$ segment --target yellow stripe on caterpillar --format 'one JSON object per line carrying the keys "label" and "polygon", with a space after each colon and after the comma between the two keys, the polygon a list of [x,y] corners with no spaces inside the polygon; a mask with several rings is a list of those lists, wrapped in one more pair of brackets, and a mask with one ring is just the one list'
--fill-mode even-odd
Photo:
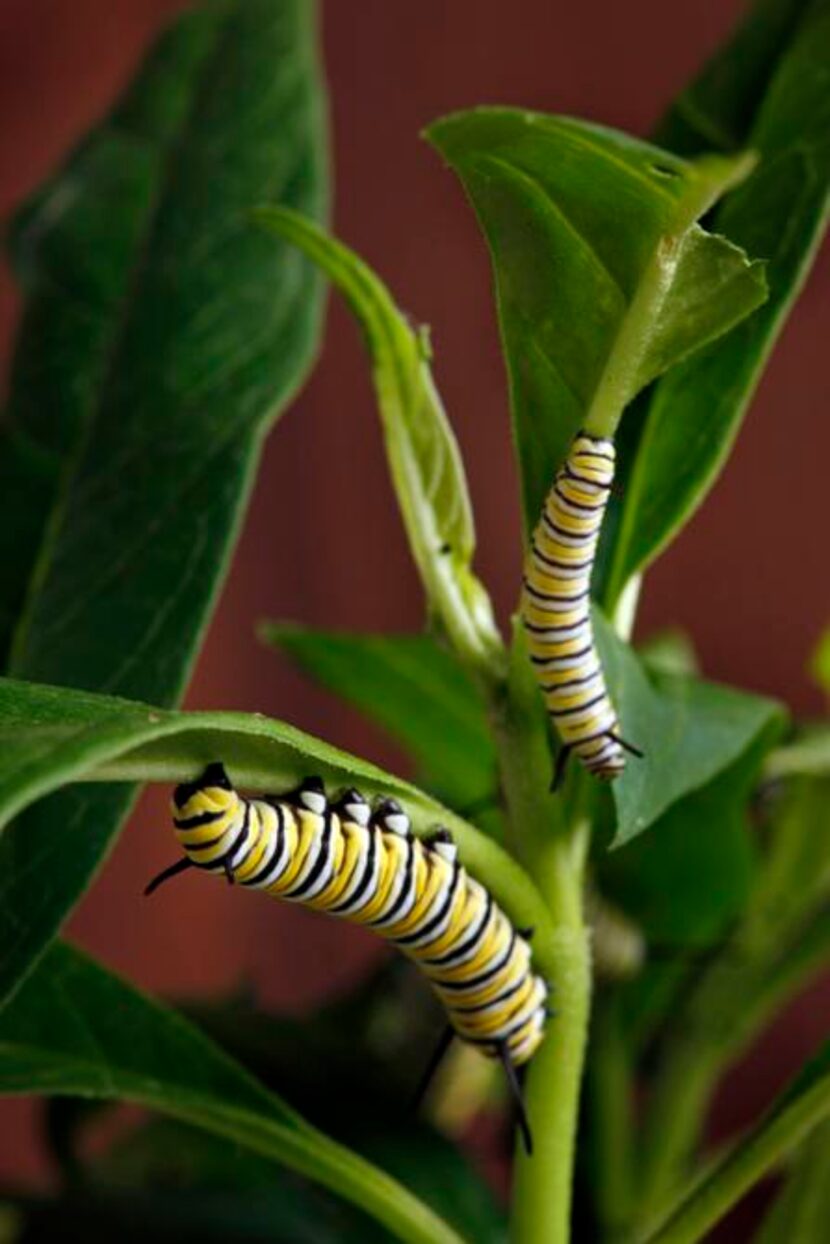
{"label": "yellow stripe on caterpillar", "polygon": [[525,561],[521,610],[532,664],[551,720],[562,741],[552,785],[557,785],[571,751],[597,778],[612,780],[625,770],[625,751],[642,754],[620,737],[617,715],[609,695],[596,649],[590,614],[590,581],[601,527],[614,476],[615,452],[613,441],[578,432],[549,491]]}
{"label": "yellow stripe on caterpillar", "polygon": [[[178,786],[173,797],[174,830],[186,857],[152,881],[146,893],[190,865],[240,884],[368,926],[395,945],[419,966],[444,1005],[452,1032],[503,1063],[512,1089],[517,1093],[514,1068],[530,1060],[545,1036],[548,984],[533,971],[530,946],[524,935],[515,929],[486,888],[466,874],[447,831],[440,829],[424,840],[413,836],[407,815],[393,799],[382,800],[373,808],[356,790],[347,791],[331,804],[319,779],[309,778],[290,794],[255,799],[241,796],[233,787],[221,763],[213,763],[196,781]],[[528,1152],[532,1142],[519,1092],[519,1121]]]}

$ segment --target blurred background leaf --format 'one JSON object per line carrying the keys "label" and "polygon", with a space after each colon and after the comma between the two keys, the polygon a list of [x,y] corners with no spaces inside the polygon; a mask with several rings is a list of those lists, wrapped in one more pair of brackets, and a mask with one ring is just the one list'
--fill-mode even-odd
{"label": "blurred background leaf", "polygon": [[260,634],[324,687],[355,706],[403,745],[416,762],[418,782],[457,809],[494,797],[496,788],[496,761],[494,745],[487,728],[484,706],[475,686],[454,657],[429,635],[405,634],[373,635],[318,630],[289,623],[269,623],[260,627]]}
{"label": "blurred background leaf", "polygon": [[[121,101],[24,212],[16,234],[16,261],[26,280],[27,298],[15,354],[0,462],[8,520],[0,534],[0,556],[4,562],[2,622],[14,635],[7,669],[17,676],[136,696],[169,706],[180,696],[228,563],[265,432],[308,369],[318,333],[321,289],[309,266],[294,251],[259,236],[246,213],[261,198],[284,199],[314,216],[323,212],[326,200],[321,91],[315,61],[313,7],[302,0],[224,0],[194,9],[163,36]],[[40,954],[86,886],[132,801],[129,788],[99,787],[58,795],[32,810],[0,843],[0,997],[8,995]],[[45,869],[52,879],[33,905],[29,876]]]}
{"label": "blurred background leaf", "polygon": [[660,1227],[646,1234],[645,1244],[690,1244],[705,1237],[706,1232],[738,1202],[744,1193],[772,1168],[830,1114],[830,1043],[827,1043],[797,1076],[755,1127],[723,1156],[702,1179],[693,1181],[692,1187]]}
{"label": "blurred background leaf", "polygon": [[785,1181],[753,1244],[819,1244],[825,1234],[830,1215],[830,1124],[824,1123],[817,1128],[792,1157],[785,1173]]}
{"label": "blurred background leaf", "polygon": [[415,1244],[460,1244],[460,1237],[409,1192],[379,1170],[317,1131],[178,1014],[154,1003],[69,946],[55,944],[0,1017],[0,1048],[4,1054],[0,1076],[0,1093],[64,1093],[133,1101],[197,1126],[298,1171],[330,1187],[376,1217],[392,1231]]}

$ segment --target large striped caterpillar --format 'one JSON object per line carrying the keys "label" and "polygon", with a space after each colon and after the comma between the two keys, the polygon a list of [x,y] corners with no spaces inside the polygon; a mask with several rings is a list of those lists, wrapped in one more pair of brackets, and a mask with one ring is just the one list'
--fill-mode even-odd
{"label": "large striped caterpillar", "polygon": [[549,714],[561,738],[553,785],[558,785],[570,752],[574,752],[590,772],[607,781],[616,778],[625,768],[625,749],[639,756],[643,753],[621,738],[616,711],[608,693],[590,619],[590,581],[600,531],[614,476],[615,450],[612,440],[592,437],[582,431],[577,434],[549,492],[526,558],[521,608],[531,660]]}
{"label": "large striped caterpillar", "polygon": [[226,877],[229,881],[365,925],[389,941],[418,964],[446,1010],[449,1026],[430,1071],[454,1034],[503,1063],[518,1109],[525,1146],[531,1152],[531,1141],[515,1071],[532,1057],[544,1037],[548,985],[532,970],[529,940],[513,926],[486,888],[468,875],[447,830],[439,828],[424,840],[413,835],[408,816],[394,799],[381,799],[373,808],[357,790],[346,790],[335,803],[328,801],[320,778],[308,778],[291,794],[246,799],[235,791],[221,763],[213,763],[195,781],[178,786],[172,799],[175,834],[186,855],[149,884],[146,893],[191,865]]}

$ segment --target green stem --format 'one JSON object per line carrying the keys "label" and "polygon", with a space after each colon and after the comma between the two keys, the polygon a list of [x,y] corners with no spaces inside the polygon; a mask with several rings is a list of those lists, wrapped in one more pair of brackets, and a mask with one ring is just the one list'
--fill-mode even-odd
{"label": "green stem", "polygon": [[826,1077],[762,1123],[747,1140],[737,1146],[702,1183],[698,1183],[674,1211],[668,1221],[655,1232],[645,1237],[646,1244],[696,1244],[785,1153],[800,1141],[830,1113],[830,1093]]}
{"label": "green stem", "polygon": [[552,798],[549,788],[551,762],[538,697],[523,647],[516,643],[508,690],[493,710],[493,725],[510,825],[550,913],[553,931],[547,935],[545,948],[554,994],[555,1017],[550,1022],[547,1038],[530,1065],[526,1086],[526,1103],[534,1141],[533,1157],[518,1149],[515,1163],[511,1238],[514,1244],[569,1244],[573,1174],[581,1083],[589,1019],[591,984],[590,945],[583,917],[584,871],[589,829],[586,816],[576,811],[569,826],[564,821],[561,798]]}
{"label": "green stem", "polygon": [[647,348],[661,309],[674,280],[685,236],[680,233],[661,238],[644,270],[635,294],[623,318],[583,424],[587,433],[599,437],[613,438],[626,405],[636,391],[636,375]]}
{"label": "green stem", "polygon": [[540,865],[539,887],[549,901],[556,931],[553,951],[556,1017],[551,1021],[548,1038],[532,1063],[526,1084],[526,1100],[536,1150],[531,1158],[518,1149],[514,1174],[511,1238],[514,1244],[567,1244],[570,1238],[572,1190],[580,1093],[590,1012],[591,978],[589,939],[582,915],[581,841],[585,838],[589,826],[582,821],[566,839],[554,839]]}

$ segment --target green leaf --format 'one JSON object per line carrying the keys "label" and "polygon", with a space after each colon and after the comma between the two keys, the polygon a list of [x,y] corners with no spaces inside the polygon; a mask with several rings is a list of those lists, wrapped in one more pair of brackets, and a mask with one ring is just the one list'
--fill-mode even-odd
{"label": "green leaf", "polygon": [[632,758],[612,788],[617,812],[616,846],[640,834],[684,796],[703,787],[742,756],[762,734],[768,735],[767,746],[783,726],[783,709],[774,701],[689,677],[667,675],[651,682],[631,649],[618,638],[598,610],[594,610],[594,626],[610,693],[619,711],[624,737],[644,752],[644,758]]}
{"label": "green leaf", "polygon": [[[626,485],[622,519],[605,601],[612,606],[629,579],[657,556],[701,503],[725,463],[766,360],[809,269],[826,224],[830,183],[830,98],[826,89],[826,67],[830,52],[830,4],[821,0],[809,7],[787,43],[781,44],[794,24],[793,4],[764,5],[756,11],[716,70],[705,73],[683,98],[708,138],[713,130],[725,139],[736,126],[735,146],[746,142],[760,156],[756,171],[717,209],[712,224],[739,245],[768,261],[769,300],[727,335],[675,368],[659,382],[651,396],[634,464]],[[757,61],[746,63],[746,84],[733,74],[749,46],[759,55]],[[753,109],[752,126],[745,130],[748,110]],[[763,75],[774,70],[770,83],[762,83]]]}
{"label": "green leaf", "polygon": [[[9,663],[14,675],[173,703],[180,695],[225,572],[266,429],[305,374],[317,336],[321,293],[312,270],[291,248],[274,245],[252,228],[246,212],[264,194],[319,213],[324,197],[323,154],[312,7],[299,0],[229,0],[197,8],[164,36],[121,103],[80,148],[28,212],[17,241],[19,265],[28,271],[29,292],[13,368],[6,433],[0,445],[6,519],[0,535],[2,622],[8,628],[26,596]],[[76,902],[130,804],[130,790],[100,789],[64,794],[27,818],[0,847],[2,885],[0,998],[15,986]],[[30,877],[51,861],[55,824],[85,826],[71,857],[52,869],[38,904],[32,905]]]}
{"label": "green leaf", "polygon": [[[321,776],[330,790],[355,785],[369,797],[386,793],[398,797],[410,814],[415,832],[423,835],[440,824],[451,830],[463,862],[494,894],[519,926],[535,926],[534,952],[543,966],[548,959],[553,932],[549,915],[530,879],[508,855],[465,821],[411,785],[290,726],[255,714],[170,712],[109,697],[0,679],[0,828],[27,806],[69,782],[180,781],[194,778],[208,762],[222,758],[237,786],[267,793],[290,789],[311,773]],[[57,822],[48,818],[52,798],[43,802],[43,816],[51,831],[44,836],[38,865],[50,879],[65,868],[69,871],[93,828],[83,821]],[[29,887],[28,905],[35,921],[50,907],[49,887]],[[0,943],[0,970],[17,956],[14,939]],[[2,910],[4,880],[0,878],[0,906]]]}
{"label": "green leaf", "polygon": [[486,683],[495,677],[502,650],[487,593],[471,569],[475,543],[471,508],[459,450],[429,368],[431,353],[426,331],[413,330],[383,284],[356,254],[295,212],[268,206],[256,210],[255,219],[269,232],[293,242],[315,261],[344,297],[362,329],[372,364],[390,469],[412,554],[423,582],[430,612],[438,618],[460,659]]}
{"label": "green leaf", "polygon": [[717,942],[746,905],[756,876],[757,854],[749,823],[747,807],[769,739],[763,728],[738,760],[707,783],[674,803],[652,826],[649,833],[628,844],[627,849],[603,854],[598,861],[601,888],[641,926],[649,940],[662,946],[706,946]]}
{"label": "green leaf", "polygon": [[426,135],[462,179],[488,241],[494,265],[499,315],[507,362],[527,526],[533,527],[554,473],[577,427],[611,436],[624,407],[646,383],[682,357],[723,332],[764,300],[765,286],[761,269],[728,241],[707,234],[693,223],[729,188],[746,175],[751,163],[745,158],[710,158],[693,164],[619,133],[573,120],[510,109],[485,108],[453,115],[432,125]]}
{"label": "green leaf", "polygon": [[433,789],[455,807],[471,805],[494,793],[497,785],[495,751],[487,728],[483,707],[475,686],[451,655],[429,636],[409,634],[371,635],[317,630],[293,624],[266,624],[259,630],[264,639],[289,656],[302,669],[331,691],[350,702],[399,741],[416,760],[420,783]]}
{"label": "green leaf", "polygon": [[423,1244],[460,1244],[460,1237],[393,1179],[314,1129],[179,1016],[147,998],[71,948],[60,944],[52,946],[0,1018],[0,1091],[4,1094],[67,1094],[128,1100],[197,1126],[316,1179],[369,1212],[402,1239]]}
{"label": "green leaf", "polygon": [[785,1091],[760,1123],[721,1160],[705,1178],[693,1181],[692,1190],[680,1203],[663,1226],[646,1236],[647,1244],[693,1244],[701,1239],[774,1164],[830,1115],[830,1041]]}
{"label": "green leaf", "polygon": [[[175,1244],[182,1240],[206,1240],[224,1244],[229,1240],[271,1244],[275,1239],[307,1244],[353,1244],[364,1239],[370,1244],[386,1244],[389,1235],[354,1207],[297,1178],[294,1173],[275,1169],[274,1164],[221,1138],[170,1119],[154,1117],[117,1140],[113,1148],[84,1170],[84,1186],[94,1199],[83,1211],[97,1211],[104,1220],[101,1233],[106,1239],[121,1238],[139,1213],[145,1220],[135,1236],[138,1241],[147,1239],[147,1226]],[[55,1206],[71,1215],[73,1199]],[[109,1235],[104,1231],[109,1217]]]}

